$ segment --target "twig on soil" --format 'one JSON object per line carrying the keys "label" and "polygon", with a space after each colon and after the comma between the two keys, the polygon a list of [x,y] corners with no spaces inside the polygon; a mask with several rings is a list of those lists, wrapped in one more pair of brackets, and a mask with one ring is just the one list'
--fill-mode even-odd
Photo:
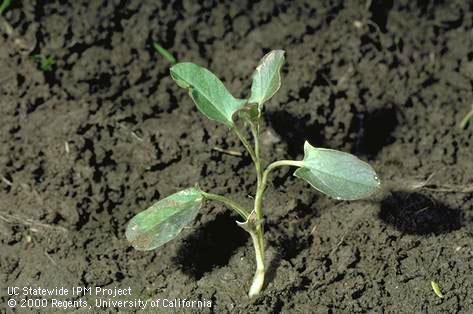
{"label": "twig on soil", "polygon": [[422,189],[432,191],[439,192],[466,193],[472,193],[473,191],[473,184],[469,185],[462,186],[450,185],[437,185],[433,184],[427,186],[421,187]]}
{"label": "twig on soil", "polygon": [[437,173],[437,172],[430,174],[426,180],[419,182],[412,183],[410,186],[413,190],[421,189],[430,191],[439,192],[465,193],[473,193],[473,184],[465,185],[453,185],[447,184],[443,185],[439,185],[435,183],[431,183],[432,179]]}
{"label": "twig on soil", "polygon": [[10,186],[13,186],[13,182],[12,182],[4,177],[3,175],[1,178],[4,183]]}
{"label": "twig on soil", "polygon": [[243,156],[241,152],[233,150],[231,150],[223,149],[218,147],[214,147],[211,149],[225,154],[227,154],[233,156],[241,157]]}
{"label": "twig on soil", "polygon": [[50,260],[53,265],[57,266],[57,264],[55,260],[45,251],[44,253],[49,260]]}
{"label": "twig on soil", "polygon": [[144,140],[144,139],[136,134],[137,133],[133,131],[125,125],[117,120],[115,120],[115,121],[120,128],[122,128],[128,132],[130,132],[131,136],[140,142],[143,142]]}
{"label": "twig on soil", "polygon": [[338,248],[342,245],[345,239],[345,237],[351,229],[352,226],[351,225],[349,230],[345,231],[340,240],[330,252],[329,255],[331,255],[336,252]]}
{"label": "twig on soil", "polygon": [[415,181],[408,184],[409,188],[413,190],[420,189],[428,185],[430,185],[429,184],[434,176],[435,176],[437,172],[435,172],[431,174],[423,181]]}
{"label": "twig on soil", "polygon": [[19,224],[29,226],[33,231],[34,227],[40,227],[48,229],[58,230],[66,233],[69,231],[65,228],[60,226],[56,226],[39,222],[29,218],[24,218],[17,216],[8,214],[4,212],[0,212],[0,219],[1,219],[6,222],[12,224]]}
{"label": "twig on soil", "polygon": [[313,225],[315,226],[312,228],[310,233],[311,235],[314,234],[317,228],[317,225]]}
{"label": "twig on soil", "polygon": [[143,138],[139,137],[134,131],[131,131],[131,135],[136,139],[141,142],[143,141]]}

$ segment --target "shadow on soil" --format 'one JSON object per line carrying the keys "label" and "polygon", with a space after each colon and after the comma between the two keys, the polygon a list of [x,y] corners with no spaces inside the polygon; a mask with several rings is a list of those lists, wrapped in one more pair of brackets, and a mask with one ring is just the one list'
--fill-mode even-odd
{"label": "shadow on soil", "polygon": [[303,145],[306,140],[315,146],[323,146],[323,134],[321,126],[316,124],[307,124],[309,117],[298,118],[283,110],[284,111],[278,111],[268,112],[267,115],[269,123],[280,137],[287,145],[288,149],[288,153],[292,158],[296,158],[303,153]]}
{"label": "shadow on soil", "polygon": [[444,204],[434,199],[419,193],[393,192],[391,196],[386,197],[381,203],[381,210],[378,216],[385,222],[392,225],[402,232],[413,234],[423,235],[431,233],[437,234],[450,232],[458,229],[462,227],[463,217],[462,212],[457,209],[450,208]]}
{"label": "shadow on soil", "polygon": [[383,147],[393,143],[394,139],[392,133],[398,125],[397,113],[395,107],[387,107],[360,114],[358,118],[360,120],[359,125],[355,126],[357,129],[361,129],[362,133],[360,136],[354,151],[351,153],[359,153],[373,157],[379,153]]}
{"label": "shadow on soil", "polygon": [[[308,234],[305,230],[310,230],[311,226],[310,224],[311,218],[318,214],[314,210],[309,210],[312,204],[316,202],[316,196],[307,202],[297,201],[294,207],[282,218],[272,222],[266,222],[265,227],[270,234],[274,232],[280,235],[276,238],[268,239],[266,255],[267,261],[267,268],[265,284],[271,283],[275,277],[277,268],[280,266],[282,260],[290,261],[292,259],[297,257],[302,252],[312,246],[314,238],[312,234]],[[305,271],[306,264],[304,263],[296,269],[301,272]],[[297,225],[299,228],[292,227],[288,224]],[[287,230],[293,230],[290,232]]]}
{"label": "shadow on soil", "polygon": [[203,277],[205,273],[210,271],[214,268],[226,265],[236,249],[246,244],[248,237],[247,233],[236,224],[236,218],[227,214],[220,214],[214,220],[207,223],[196,231],[183,241],[183,245],[179,249],[174,262],[182,267],[183,272],[197,280]]}
{"label": "shadow on soil", "polygon": [[[370,157],[376,156],[384,146],[391,145],[394,141],[393,133],[399,123],[396,109],[390,106],[367,112],[359,113],[353,120],[351,124],[351,132],[359,133],[356,144],[352,149],[352,153],[366,155]],[[308,116],[302,118],[296,117],[283,110],[279,111],[268,112],[268,121],[276,132],[288,146],[288,154],[293,158],[297,158],[303,151],[303,145],[306,140],[316,147],[324,147],[324,133],[323,126],[315,123],[311,124],[307,124]]]}

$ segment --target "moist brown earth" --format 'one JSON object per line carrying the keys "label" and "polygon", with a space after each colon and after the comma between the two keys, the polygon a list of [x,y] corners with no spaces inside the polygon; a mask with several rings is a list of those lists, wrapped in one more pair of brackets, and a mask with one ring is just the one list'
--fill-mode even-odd
{"label": "moist brown earth", "polygon": [[[6,287],[80,287],[131,288],[131,298],[211,300],[212,308],[158,308],[153,312],[256,313],[473,313],[473,198],[470,192],[473,180],[473,124],[460,131],[458,124],[473,102],[473,6],[467,1],[435,1],[435,5],[416,1],[259,1],[63,1],[52,3],[41,1],[14,1],[0,19],[0,176],[0,312],[22,311],[8,308]],[[256,298],[248,300],[247,293],[255,268],[253,247],[247,234],[235,224],[237,216],[219,204],[207,203],[193,224],[176,239],[155,251],[141,252],[134,250],[123,236],[128,219],[160,198],[197,183],[205,190],[226,195],[250,205],[255,188],[253,168],[248,155],[240,157],[224,154],[214,148],[244,151],[235,136],[224,127],[201,116],[186,93],[169,78],[169,63],[150,47],[155,40],[181,60],[201,64],[216,73],[236,97],[247,97],[253,70],[264,53],[276,48],[287,51],[281,89],[265,108],[263,150],[265,161],[302,157],[304,140],[314,145],[348,151],[371,163],[381,177],[384,190],[368,201],[340,202],[323,196],[292,175],[292,169],[281,169],[272,176],[265,203],[267,250],[269,265],[266,289]],[[56,62],[50,71],[41,71],[33,55],[54,55]],[[430,282],[438,282],[444,297],[436,296]],[[136,309],[108,308],[105,312],[132,312]],[[35,312],[65,312],[51,307]],[[81,298],[92,304],[96,295]],[[427,186],[412,188],[428,178]]]}

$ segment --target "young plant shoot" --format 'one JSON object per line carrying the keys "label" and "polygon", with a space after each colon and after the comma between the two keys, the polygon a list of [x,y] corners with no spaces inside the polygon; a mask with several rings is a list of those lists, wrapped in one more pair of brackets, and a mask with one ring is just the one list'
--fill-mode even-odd
{"label": "young plant shoot", "polygon": [[[296,167],[294,175],[304,180],[317,190],[338,200],[354,200],[366,198],[379,188],[380,182],[373,168],[353,155],[335,150],[314,147],[305,141],[303,160],[283,160],[275,161],[267,165],[263,163],[260,150],[261,123],[264,105],[278,90],[281,85],[280,71],[284,61],[284,50],[273,50],[263,57],[252,76],[251,94],[249,99],[238,99],[232,96],[221,81],[210,71],[198,65],[186,62],[173,65],[170,69],[171,76],[179,86],[186,89],[197,107],[206,117],[223,124],[237,135],[254,163],[257,182],[253,208],[249,209],[226,197],[201,190],[199,187],[192,187],[173,194],[157,202],[131,219],[127,227],[126,234],[127,239],[137,250],[152,250],[175,238],[185,226],[192,222],[205,200],[220,202],[237,213],[243,221],[237,223],[251,235],[256,255],[256,272],[249,291],[249,297],[255,296],[262,290],[266,270],[265,253],[263,203],[269,175],[276,168],[285,166]],[[251,142],[245,135],[243,127],[249,128],[253,138]]]}
{"label": "young plant shoot", "polygon": [[33,55],[33,59],[39,63],[40,68],[43,72],[47,72],[51,71],[53,66],[56,62],[55,58],[53,55],[49,55],[35,54],[37,55]]}

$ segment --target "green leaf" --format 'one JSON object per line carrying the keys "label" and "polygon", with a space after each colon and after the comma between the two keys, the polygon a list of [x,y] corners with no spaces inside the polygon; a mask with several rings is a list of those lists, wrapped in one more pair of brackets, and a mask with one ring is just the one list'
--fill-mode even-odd
{"label": "green leaf", "polygon": [[188,89],[190,95],[199,110],[210,119],[223,123],[230,127],[234,125],[232,118],[233,114],[245,104],[247,100],[235,99],[225,87],[223,83],[212,73],[206,69],[193,63],[179,63],[171,67],[170,72],[172,77],[180,87]]}
{"label": "green leaf", "polygon": [[203,202],[203,197],[201,191],[195,188],[188,188],[167,197],[157,202],[147,209],[138,214],[131,219],[126,230],[126,237],[136,250],[152,250],[166,243],[176,237],[186,225],[190,223],[196,216]]}
{"label": "green leaf", "polygon": [[294,175],[306,181],[316,189],[325,194],[339,200],[350,200],[361,199],[367,197],[378,190],[380,183],[376,173],[370,165],[353,155],[335,150],[319,148],[315,148],[305,141],[304,148],[305,157],[304,155],[303,166],[295,171]]}
{"label": "green leaf", "polygon": [[0,15],[2,15],[8,8],[11,4],[12,0],[3,0],[0,6]]}
{"label": "green leaf", "polygon": [[251,96],[248,103],[257,103],[260,111],[261,111],[263,103],[269,99],[277,92],[281,85],[281,79],[280,70],[284,62],[284,50],[273,50],[264,56],[253,74],[253,80],[251,90]]}

